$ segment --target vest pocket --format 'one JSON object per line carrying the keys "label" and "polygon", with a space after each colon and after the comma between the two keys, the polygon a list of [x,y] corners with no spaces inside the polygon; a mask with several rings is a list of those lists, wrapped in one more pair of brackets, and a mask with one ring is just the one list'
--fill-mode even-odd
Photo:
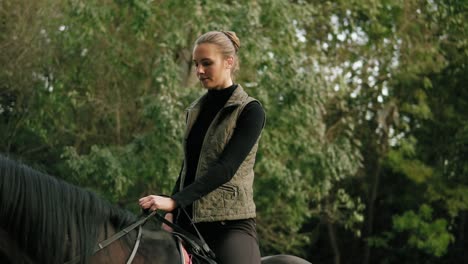
{"label": "vest pocket", "polygon": [[231,200],[235,199],[238,195],[238,188],[235,186],[224,184],[219,187],[220,190],[222,190],[224,200]]}

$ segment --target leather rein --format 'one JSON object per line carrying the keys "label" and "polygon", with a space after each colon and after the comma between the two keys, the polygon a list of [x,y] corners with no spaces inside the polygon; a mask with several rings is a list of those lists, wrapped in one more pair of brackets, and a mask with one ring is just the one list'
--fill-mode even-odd
{"label": "leather rein", "polygon": [[[153,211],[145,217],[139,220],[133,224],[116,233],[107,239],[97,244],[93,252],[93,255],[129,233],[137,228],[138,228],[138,232],[137,236],[132,252],[127,260],[126,264],[130,264],[133,260],[136,255],[138,249],[141,241],[142,231],[142,227],[147,221],[147,220],[156,215],[156,211]],[[64,264],[77,264],[80,260],[80,256],[76,256],[76,257],[69,261]]]}

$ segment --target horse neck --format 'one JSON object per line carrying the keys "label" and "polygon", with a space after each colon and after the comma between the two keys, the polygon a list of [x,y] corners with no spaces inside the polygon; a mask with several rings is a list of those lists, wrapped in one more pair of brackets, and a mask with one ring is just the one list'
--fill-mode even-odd
{"label": "horse neck", "polygon": [[89,255],[96,244],[97,238],[102,229],[100,225],[109,221],[115,224],[117,229],[136,219],[133,215],[118,208],[101,199],[93,193],[34,170],[26,166],[19,164],[0,155],[0,227],[11,239],[19,250],[27,255],[36,262],[47,263],[58,263],[77,255]]}
{"label": "horse neck", "polygon": [[[171,234],[161,230],[151,230],[143,228],[143,234],[135,257],[132,263],[159,264],[180,264],[180,258],[177,246]],[[134,230],[111,244],[90,257],[89,263],[97,264],[125,263],[128,259],[136,242],[138,229],[134,229]],[[109,222],[107,225],[100,229],[99,240],[101,242],[112,237],[115,233],[121,231],[114,228]]]}
{"label": "horse neck", "polygon": [[[12,239],[2,241],[10,241],[0,247],[0,257],[7,259],[20,254],[25,259],[24,264],[29,259],[41,263],[61,263],[68,259],[80,255],[83,263],[90,259],[85,255],[90,255],[97,242],[136,220],[134,216],[102,200],[92,193],[39,172],[8,159],[0,155],[0,229],[6,236]],[[148,260],[140,263],[162,263],[166,264],[177,263],[178,257],[176,245],[169,234],[157,232],[153,235],[145,235],[138,254],[136,260]],[[129,245],[133,245],[135,233],[133,232],[109,248],[107,253],[111,255],[121,247],[123,253],[129,253]],[[116,263],[115,260],[108,263]],[[97,258],[92,257],[94,262]]]}
{"label": "horse neck", "polygon": [[[125,236],[118,240],[117,240],[106,247],[100,250],[89,258],[89,263],[93,264],[118,263],[125,263],[129,256],[131,251],[128,242],[133,239],[134,235],[132,231]],[[117,233],[116,229],[110,222],[106,222],[105,224],[101,226],[97,241],[100,243],[110,238]]]}
{"label": "horse neck", "polygon": [[21,248],[17,244],[4,229],[0,229],[0,263],[17,263],[32,264],[33,262]]}

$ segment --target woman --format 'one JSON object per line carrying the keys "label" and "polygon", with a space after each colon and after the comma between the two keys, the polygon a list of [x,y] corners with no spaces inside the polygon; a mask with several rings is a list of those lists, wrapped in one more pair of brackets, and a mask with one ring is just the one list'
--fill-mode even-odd
{"label": "woman", "polygon": [[[216,255],[218,263],[241,264],[260,263],[260,256],[255,225],[255,205],[253,199],[254,164],[260,136],[265,120],[265,114],[261,105],[256,99],[249,97],[240,85],[233,82],[233,76],[239,66],[238,60],[239,40],[234,32],[212,31],[204,34],[196,40],[193,52],[193,61],[196,68],[196,75],[207,92],[191,104],[187,111],[187,124],[184,143],[185,159],[173,193],[171,197],[152,195],[141,198],[138,202],[143,209],[160,210],[171,212],[178,208],[185,208],[203,237]],[[178,210],[176,223],[195,234],[189,218]],[[166,218],[171,218],[173,214],[168,214]]]}

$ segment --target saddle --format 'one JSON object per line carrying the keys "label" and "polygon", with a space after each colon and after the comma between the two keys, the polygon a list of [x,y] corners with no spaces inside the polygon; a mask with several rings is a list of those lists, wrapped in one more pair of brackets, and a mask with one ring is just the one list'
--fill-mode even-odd
{"label": "saddle", "polygon": [[217,264],[215,260],[215,255],[199,233],[200,239],[197,238],[177,225],[174,224],[158,214],[153,214],[157,219],[165,224],[174,230],[171,232],[177,242],[181,258],[181,263],[186,264]]}
{"label": "saddle", "polygon": [[203,253],[200,249],[200,245],[196,244],[194,241],[177,232],[172,232],[173,235],[177,243],[181,259],[181,264],[216,264],[216,261],[212,258]]}

